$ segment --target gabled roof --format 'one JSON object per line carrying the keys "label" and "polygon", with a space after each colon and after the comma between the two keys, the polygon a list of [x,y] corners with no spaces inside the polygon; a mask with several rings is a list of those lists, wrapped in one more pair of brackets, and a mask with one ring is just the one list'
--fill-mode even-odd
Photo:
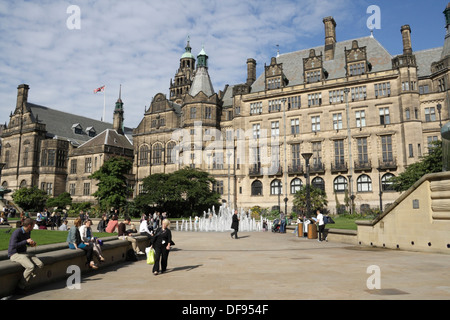
{"label": "gabled roof", "polygon": [[[345,65],[345,49],[352,49],[352,41],[356,40],[359,47],[366,47],[368,60],[372,65],[372,72],[382,71],[392,69],[392,55],[374,38],[369,36],[360,38],[337,42],[335,46],[335,55],[333,60],[323,61],[323,67],[328,73],[328,80],[341,78],[346,76]],[[317,56],[325,53],[325,45],[315,47],[279,55],[276,59],[277,63],[283,63],[283,71],[286,77],[289,81],[289,86],[293,86],[305,83],[303,65],[303,58],[309,58],[310,50],[314,49]],[[265,75],[263,74],[252,84],[252,92],[265,91]]]}
{"label": "gabled roof", "polygon": [[133,150],[133,145],[129,139],[125,136],[120,134],[114,129],[106,129],[95,137],[84,143],[76,149],[81,150],[84,148],[88,148],[98,146],[103,146],[103,145],[129,149]]}
{"label": "gabled roof", "polygon": [[[46,124],[47,137],[51,138],[68,139],[73,145],[77,146],[93,138],[88,135],[87,128],[94,127],[96,132],[101,132],[114,126],[110,123],[107,123],[82,116],[76,115],[42,106],[30,103],[26,105],[32,113],[34,120],[38,119],[40,123]],[[132,130],[129,128],[125,128],[125,134],[131,138]],[[82,129],[80,134],[74,132],[75,126]]]}
{"label": "gabled roof", "polygon": [[[392,69],[392,60],[394,57],[372,36],[337,42],[335,48],[335,56],[333,60],[323,61],[323,67],[328,73],[328,80],[342,78],[346,76],[345,65],[345,49],[352,49],[352,41],[357,40],[359,47],[366,47],[367,57],[372,66],[371,72],[378,72]],[[289,81],[289,86],[304,84],[303,59],[308,57],[311,49],[315,49],[316,55],[324,54],[325,49],[324,45],[279,55],[276,59],[278,63],[283,63],[283,71]],[[418,76],[421,77],[431,75],[431,64],[440,60],[443,49],[443,46],[438,48],[430,49],[414,52],[413,53],[416,57],[416,61],[418,68]],[[265,77],[263,73],[255,82],[252,86],[252,92],[265,91]]]}

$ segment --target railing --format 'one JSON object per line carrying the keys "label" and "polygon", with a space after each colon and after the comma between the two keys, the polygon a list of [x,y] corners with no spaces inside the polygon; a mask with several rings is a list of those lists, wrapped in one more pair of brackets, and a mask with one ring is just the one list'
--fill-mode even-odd
{"label": "railing", "polygon": [[347,163],[332,163],[331,166],[331,171],[332,173],[341,172],[346,172],[348,171],[348,167]]}

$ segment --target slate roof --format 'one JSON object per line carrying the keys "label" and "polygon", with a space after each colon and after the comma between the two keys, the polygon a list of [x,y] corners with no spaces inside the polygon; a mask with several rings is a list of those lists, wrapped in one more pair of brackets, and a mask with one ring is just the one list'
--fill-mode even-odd
{"label": "slate roof", "polygon": [[214,91],[212,83],[206,67],[200,67],[196,70],[195,75],[189,93],[191,96],[195,97],[198,93],[202,91],[204,93],[209,97],[213,95]]}
{"label": "slate roof", "polygon": [[[337,42],[335,49],[335,56],[333,60],[323,61],[323,67],[328,73],[328,80],[342,78],[346,76],[345,65],[345,49],[351,49],[353,40],[358,41],[359,47],[366,47],[368,60],[372,65],[372,72],[378,72],[392,69],[392,59],[395,57],[389,53],[374,37],[368,36],[360,38]],[[279,55],[276,60],[283,65],[283,71],[286,77],[289,81],[289,86],[304,84],[303,59],[309,57],[310,50],[314,49],[317,56],[324,54],[325,50],[324,45]],[[413,52],[416,57],[416,61],[418,66],[418,73],[419,77],[427,76],[431,74],[431,63],[441,60],[441,55],[443,47]],[[252,92],[265,91],[265,75],[262,73],[252,85]]]}
{"label": "slate roof", "polygon": [[114,129],[106,129],[95,137],[84,143],[78,147],[78,151],[83,148],[86,148],[105,145],[110,146],[129,149],[133,150],[133,145],[129,139],[125,136],[120,134]]}
{"label": "slate roof", "polygon": [[[37,118],[40,123],[44,123],[46,125],[47,135],[48,138],[57,138],[69,140],[73,145],[78,146],[91,139],[87,132],[87,128],[93,128],[97,134],[113,127],[112,123],[108,123],[82,116],[76,115],[42,106],[30,103],[26,104],[32,113],[34,122]],[[82,134],[76,134],[73,128],[73,126],[78,124],[82,127]],[[131,142],[132,129],[128,128],[125,128],[125,134]]]}

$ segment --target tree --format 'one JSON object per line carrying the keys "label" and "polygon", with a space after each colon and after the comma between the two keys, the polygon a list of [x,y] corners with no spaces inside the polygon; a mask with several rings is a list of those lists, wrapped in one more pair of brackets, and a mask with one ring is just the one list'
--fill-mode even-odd
{"label": "tree", "polygon": [[69,193],[68,192],[64,192],[58,196],[47,200],[46,205],[48,207],[56,207],[59,209],[63,209],[67,206],[71,205],[72,203],[72,199]]}
{"label": "tree", "polygon": [[402,173],[395,177],[391,178],[389,182],[392,182],[392,189],[399,192],[402,192],[407,190],[425,174],[433,173],[442,172],[442,141],[435,141],[429,149],[428,155],[424,156],[420,161],[408,166],[406,170]]}
{"label": "tree", "polygon": [[319,188],[317,188],[311,185],[309,186],[311,203],[311,212],[306,212],[307,206],[307,196],[308,186],[304,185],[300,189],[294,196],[293,203],[295,207],[301,211],[303,211],[306,215],[310,215],[317,210],[325,208],[328,204],[327,197],[325,191]]}
{"label": "tree", "polygon": [[89,178],[98,180],[98,190],[92,195],[97,199],[102,210],[108,210],[112,208],[118,209],[126,204],[128,196],[130,195],[131,190],[127,184],[127,179],[125,175],[132,169],[132,164],[131,160],[121,157],[114,157],[104,162],[100,169],[93,173]]}
{"label": "tree", "polygon": [[36,187],[31,187],[29,188],[21,188],[15,191],[12,195],[14,202],[25,211],[41,211],[44,209],[46,202],[49,197],[45,191],[41,190]]}
{"label": "tree", "polygon": [[145,212],[149,212],[152,208],[167,212],[173,216],[177,216],[190,215],[194,213],[200,213],[207,210],[213,206],[219,204],[220,195],[211,190],[211,185],[215,183],[215,179],[205,172],[197,169],[189,168],[185,168],[169,174],[153,174],[143,179],[143,189],[144,193],[140,195],[135,199],[135,203]]}

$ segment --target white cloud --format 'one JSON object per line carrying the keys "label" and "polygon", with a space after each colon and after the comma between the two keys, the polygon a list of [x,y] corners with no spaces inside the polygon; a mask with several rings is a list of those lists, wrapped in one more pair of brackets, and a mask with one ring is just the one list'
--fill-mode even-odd
{"label": "white cloud", "polygon": [[[113,109],[121,83],[125,112],[125,125],[136,128],[143,116],[144,107],[149,105],[153,96],[160,92],[168,95],[170,82],[179,66],[179,60],[184,51],[187,36],[190,36],[193,55],[197,55],[203,44],[210,58],[210,74],[216,91],[223,90],[225,84],[234,84],[246,81],[246,58],[256,58],[258,65],[258,76],[262,71],[265,63],[270,63],[270,58],[276,54],[278,44],[282,53],[320,45],[324,42],[323,17],[334,16],[338,25],[338,39],[354,37],[352,21],[364,21],[368,1],[332,0],[313,1],[309,0],[251,0],[247,1],[229,0],[125,1],[98,0],[58,1],[43,0],[31,1],[0,1],[0,109],[0,124],[9,121],[8,115],[14,110],[17,86],[22,83],[30,84],[29,101],[76,114],[81,114],[100,119],[103,112],[103,96],[93,94],[93,89],[107,84],[107,120],[111,122]],[[66,11],[70,5],[78,5],[81,10],[81,30],[69,30],[65,24],[69,16]],[[367,32],[362,25],[358,33]]]}

